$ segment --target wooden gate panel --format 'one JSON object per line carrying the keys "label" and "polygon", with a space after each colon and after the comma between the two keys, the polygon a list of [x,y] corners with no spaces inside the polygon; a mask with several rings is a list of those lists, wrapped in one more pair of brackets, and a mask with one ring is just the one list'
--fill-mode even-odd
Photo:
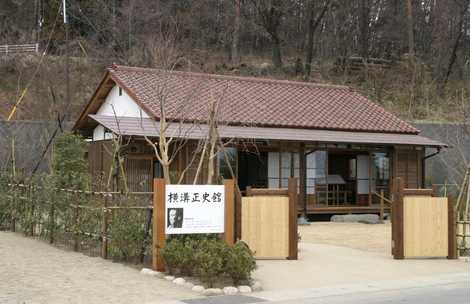
{"label": "wooden gate panel", "polygon": [[448,254],[448,208],[447,198],[443,197],[417,196],[406,196],[404,199],[404,253],[405,257],[446,257]]}
{"label": "wooden gate panel", "polygon": [[286,196],[255,196],[251,197],[242,197],[242,241],[246,242],[257,258],[285,258],[289,256],[289,198]]}

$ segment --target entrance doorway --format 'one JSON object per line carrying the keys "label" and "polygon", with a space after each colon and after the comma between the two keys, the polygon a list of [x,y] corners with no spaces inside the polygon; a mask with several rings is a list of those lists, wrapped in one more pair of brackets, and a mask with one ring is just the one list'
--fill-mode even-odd
{"label": "entrance doorway", "polygon": [[239,151],[238,154],[238,183],[240,190],[244,191],[248,185],[255,188],[266,188],[268,183],[268,168],[267,164],[268,160],[268,152],[262,152],[254,153]]}

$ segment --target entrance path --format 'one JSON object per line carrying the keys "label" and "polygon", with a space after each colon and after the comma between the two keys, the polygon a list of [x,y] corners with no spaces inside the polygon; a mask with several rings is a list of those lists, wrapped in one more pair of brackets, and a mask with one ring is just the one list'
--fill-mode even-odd
{"label": "entrance path", "polygon": [[319,243],[347,247],[372,252],[387,254],[391,252],[391,222],[386,220],[384,224],[343,223],[339,222],[313,222],[308,225],[303,225],[299,226],[299,232],[301,236],[301,241],[308,243]]}
{"label": "entrance path", "polygon": [[470,273],[470,259],[467,263],[465,259],[456,260],[438,259],[417,259],[395,260],[390,255],[382,254],[343,247],[323,244],[300,243],[299,260],[294,261],[280,260],[257,260],[258,267],[253,277],[261,282],[265,290],[283,290],[303,288],[312,288],[346,284],[361,284],[365,285],[389,281],[412,279],[419,277],[431,277],[437,275],[463,273]]}
{"label": "entrance path", "polygon": [[188,290],[161,279],[140,274],[138,269],[98,258],[89,257],[82,254],[56,248],[41,241],[24,237],[18,234],[6,232],[0,232],[0,304],[21,303],[27,304],[38,303],[54,304],[59,303],[97,303],[104,304],[133,303],[138,304],[166,302],[175,299],[194,298],[198,295]]}
{"label": "entrance path", "polygon": [[416,259],[394,260],[391,255],[390,223],[373,225],[354,223],[329,223],[313,223],[308,226],[299,226],[301,241],[299,245],[299,260],[295,261],[279,260],[257,260],[258,268],[255,272],[254,277],[261,282],[266,291],[297,289],[302,288],[314,288],[347,284],[360,284],[364,285],[392,281],[461,273],[470,273],[470,258],[463,258],[459,260],[435,259]]}

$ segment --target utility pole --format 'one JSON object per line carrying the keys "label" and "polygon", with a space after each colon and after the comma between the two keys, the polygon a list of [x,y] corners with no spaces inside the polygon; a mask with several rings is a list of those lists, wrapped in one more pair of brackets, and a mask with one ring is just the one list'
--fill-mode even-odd
{"label": "utility pole", "polygon": [[[65,41],[66,63],[66,72],[65,70],[66,78],[66,110],[70,105],[70,88],[69,67],[69,25],[66,10],[66,0],[63,0],[63,21],[65,29]],[[66,114],[67,111],[63,114],[67,115]]]}

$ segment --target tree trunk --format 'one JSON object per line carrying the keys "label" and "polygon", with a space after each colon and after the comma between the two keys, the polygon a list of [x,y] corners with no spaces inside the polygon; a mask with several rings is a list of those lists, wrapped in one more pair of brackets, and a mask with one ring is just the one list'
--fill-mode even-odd
{"label": "tree trunk", "polygon": [[408,43],[409,55],[411,59],[413,59],[415,55],[414,38],[414,33],[413,16],[412,5],[411,0],[407,0],[407,15],[408,39]]}
{"label": "tree trunk", "polygon": [[314,3],[312,0],[309,15],[309,24],[308,29],[307,46],[306,51],[305,68],[305,72],[304,79],[307,80],[309,79],[311,71],[311,65],[313,57],[313,43],[314,33],[320,22],[324,16],[329,6],[330,1],[326,1],[319,15],[315,19],[314,8]]}
{"label": "tree trunk", "polygon": [[234,66],[238,66],[240,62],[239,46],[240,26],[240,1],[242,0],[235,0],[235,11],[234,28],[232,40],[231,59],[232,65]]}
{"label": "tree trunk", "polygon": [[360,32],[361,50],[361,54],[362,58],[367,59],[369,56],[369,21],[370,9],[369,5],[368,0],[360,0],[360,9],[361,13],[360,26]]}
{"label": "tree trunk", "polygon": [[216,151],[215,150],[216,146],[215,146],[217,142],[216,143],[217,138],[216,137],[215,132],[211,131],[210,146],[210,148],[208,160],[208,167],[207,184],[212,184],[214,183],[215,169],[215,165],[214,160]]}
{"label": "tree trunk", "polygon": [[275,68],[281,68],[282,66],[282,58],[281,53],[280,40],[276,35],[272,35],[271,37],[272,43],[272,61]]}
{"label": "tree trunk", "polygon": [[443,80],[438,84],[439,92],[442,96],[444,94],[444,90],[447,84],[449,78],[452,72],[453,66],[457,58],[457,52],[462,40],[463,32],[463,28],[465,16],[468,10],[470,2],[469,0],[467,0],[463,6],[460,15],[458,26],[459,31],[456,38],[455,38],[450,57],[448,63],[447,68],[444,74]]}
{"label": "tree trunk", "polygon": [[170,165],[167,163],[162,163],[161,166],[162,166],[163,174],[165,181],[166,184],[171,184],[170,173]]}

